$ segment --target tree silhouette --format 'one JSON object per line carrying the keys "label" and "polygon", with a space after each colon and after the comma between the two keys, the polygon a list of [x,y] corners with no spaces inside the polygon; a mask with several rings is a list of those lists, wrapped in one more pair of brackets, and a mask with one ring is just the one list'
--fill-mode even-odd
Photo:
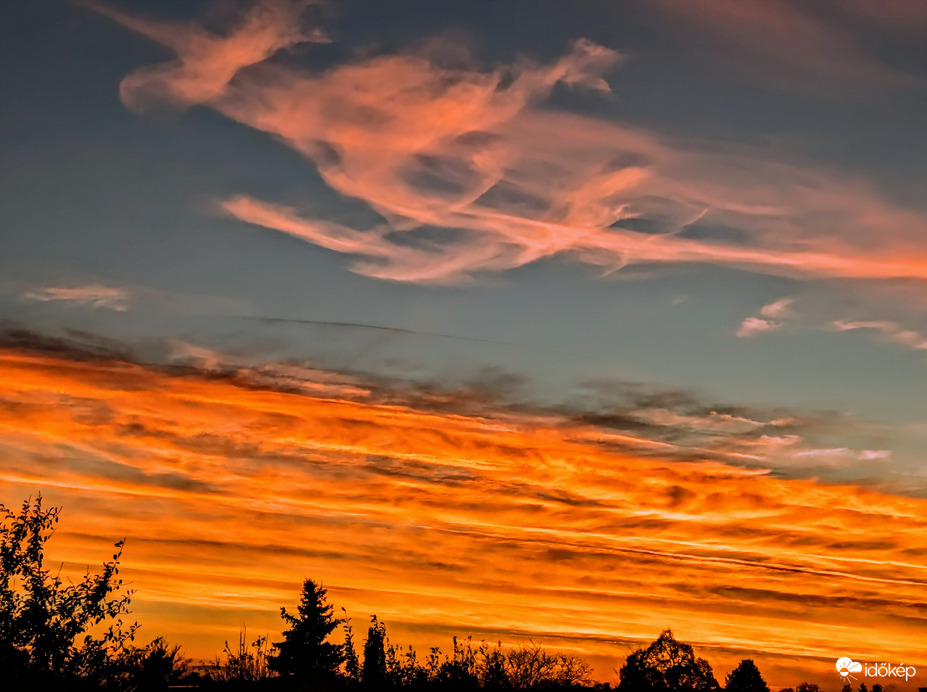
{"label": "tree silhouette", "polygon": [[341,609],[344,614],[344,618],[342,618],[345,638],[343,646],[345,654],[345,674],[349,680],[359,681],[361,678],[361,669],[354,643],[354,637],[350,619],[348,618],[346,609],[342,607]]}
{"label": "tree silhouette", "polygon": [[135,692],[158,692],[178,683],[190,674],[190,661],[180,654],[180,645],[171,646],[162,638],[157,638],[145,647],[131,648],[120,658],[117,667],[119,671],[118,684],[111,685],[116,689],[127,688]]}
{"label": "tree silhouette", "polygon": [[508,651],[505,657],[505,668],[510,686],[518,690],[540,689],[558,687],[568,687],[589,682],[591,670],[587,664],[579,658],[562,654],[547,654],[540,645],[533,643]]}
{"label": "tree silhouette", "polygon": [[333,606],[328,603],[326,588],[307,578],[304,582],[297,615],[290,615],[285,608],[281,608],[281,616],[290,627],[283,632],[284,641],[273,644],[277,653],[269,658],[269,665],[271,670],[285,676],[295,676],[301,679],[316,680],[334,677],[345,658],[344,647],[326,641],[330,634],[342,624],[342,620],[333,616]]}
{"label": "tree silhouette", "polygon": [[[137,624],[124,628],[120,615],[128,612],[131,592],[115,596],[122,586],[122,580],[118,578],[118,565],[124,541],[115,543],[116,550],[99,574],[86,573],[82,580],[65,586],[59,574],[53,575],[45,566],[45,545],[58,522],[60,508],[43,509],[40,495],[35,501],[25,500],[18,514],[0,504],[0,670],[4,670],[5,682],[12,688],[38,678],[82,677],[100,682],[111,673],[114,661],[125,652],[134,635]],[[96,636],[86,633],[95,629]]]}
{"label": "tree silhouette", "polygon": [[696,658],[690,645],[678,642],[673,636],[671,631],[667,629],[646,649],[639,649],[629,655],[619,674],[620,681],[617,689],[621,692],[711,692],[720,688],[707,661],[701,658]]}
{"label": "tree silhouette", "polygon": [[743,659],[733,671],[726,677],[725,692],[770,692],[768,686],[762,677],[759,670],[752,659]]}
{"label": "tree silhouette", "polygon": [[367,686],[377,689],[383,685],[386,675],[385,624],[378,621],[375,614],[371,618],[371,625],[368,629],[368,635],[364,645],[362,676],[363,683]]}

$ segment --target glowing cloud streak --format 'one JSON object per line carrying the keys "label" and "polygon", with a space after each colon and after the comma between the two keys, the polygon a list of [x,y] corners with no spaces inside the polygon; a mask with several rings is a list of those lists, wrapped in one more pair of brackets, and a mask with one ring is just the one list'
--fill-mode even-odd
{"label": "glowing cloud streak", "polygon": [[[163,634],[182,642],[195,655],[212,655],[244,620],[251,629],[278,631],[277,608],[293,599],[295,586],[306,575],[324,579],[336,601],[361,620],[374,611],[389,623],[394,637],[421,645],[468,633],[509,642],[528,636],[587,655],[608,671],[624,653],[614,642],[651,638],[665,625],[711,651],[719,667],[741,655],[754,655],[776,683],[817,674],[816,657],[835,658],[847,645],[874,661],[886,657],[923,665],[922,636],[927,619],[927,559],[923,539],[927,515],[925,501],[878,494],[853,487],[784,480],[714,461],[673,462],[673,444],[612,434],[608,430],[556,416],[487,408],[479,415],[404,403],[396,394],[387,405],[372,390],[338,374],[292,369],[274,383],[247,369],[222,374],[86,356],[79,360],[7,349],[0,356],[0,500],[9,504],[39,490],[66,510],[53,557],[78,570],[116,538],[129,536],[124,572],[139,590],[135,610],[151,636]],[[717,413],[712,424],[731,431],[755,429],[759,421]]]}

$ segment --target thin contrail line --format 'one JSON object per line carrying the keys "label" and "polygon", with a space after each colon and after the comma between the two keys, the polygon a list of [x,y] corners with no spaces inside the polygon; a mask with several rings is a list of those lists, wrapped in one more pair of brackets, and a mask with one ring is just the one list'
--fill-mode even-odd
{"label": "thin contrail line", "polygon": [[417,336],[426,336],[445,339],[497,345],[528,350],[534,350],[588,360],[600,360],[590,356],[569,352],[490,339],[425,331],[400,327],[361,323],[294,318],[235,315],[230,318],[255,321],[270,324],[296,324],[340,328],[368,329],[398,334]]}

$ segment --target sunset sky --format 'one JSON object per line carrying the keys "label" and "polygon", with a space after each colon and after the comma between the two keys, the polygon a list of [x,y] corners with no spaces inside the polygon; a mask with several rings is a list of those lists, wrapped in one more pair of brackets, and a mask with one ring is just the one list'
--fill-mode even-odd
{"label": "sunset sky", "polygon": [[212,658],[247,625],[249,635],[280,636],[279,606],[293,607],[303,578],[320,579],[362,637],[376,612],[395,644],[448,648],[453,635],[513,645],[530,640],[588,658],[599,680],[614,682],[626,654],[669,628],[711,662],[720,681],[741,658],[754,657],[773,689],[809,680],[838,691],[837,658],[918,666],[913,681],[871,680],[909,691],[927,681],[927,3],[892,0],[744,1],[698,0],[382,0],[28,1],[0,5],[0,502],[12,507],[39,493],[63,512],[48,558],[75,574],[108,558],[113,542],[127,536],[123,565],[142,639],[163,635],[196,658]]}

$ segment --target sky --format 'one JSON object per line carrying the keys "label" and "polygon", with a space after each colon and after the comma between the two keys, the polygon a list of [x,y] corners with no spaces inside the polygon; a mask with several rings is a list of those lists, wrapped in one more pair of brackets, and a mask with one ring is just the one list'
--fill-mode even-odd
{"label": "sky", "polygon": [[37,0],[0,6],[0,502],[11,507],[38,493],[63,512],[49,555],[76,573],[104,559],[114,541],[128,537],[122,563],[143,637],[165,636],[194,657],[211,658],[246,625],[250,633],[280,635],[279,606],[294,606],[302,578],[320,579],[360,632],[375,612],[395,643],[447,647],[454,634],[510,644],[531,640],[590,659],[598,680],[613,680],[626,654],[669,628],[711,662],[720,680],[743,657],[753,657],[775,689],[807,679],[837,690],[836,658],[915,665],[923,672],[898,690],[927,685],[927,466],[927,5],[903,0],[788,2],[689,0],[306,1]]}

